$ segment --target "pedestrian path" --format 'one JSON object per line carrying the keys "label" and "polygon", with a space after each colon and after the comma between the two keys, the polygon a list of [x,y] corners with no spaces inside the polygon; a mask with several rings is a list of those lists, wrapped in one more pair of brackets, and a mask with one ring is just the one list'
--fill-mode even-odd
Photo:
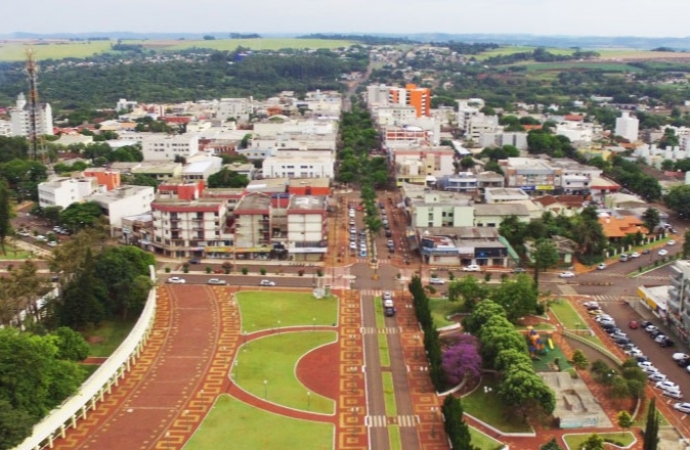
{"label": "pedestrian path", "polygon": [[371,327],[362,327],[360,330],[362,335],[367,334],[397,334],[401,332],[400,327],[387,327],[383,328]]}
{"label": "pedestrian path", "polygon": [[382,296],[384,291],[382,290],[368,289],[364,289],[359,291],[362,295],[367,295],[376,297],[380,297]]}
{"label": "pedestrian path", "polygon": [[365,425],[368,427],[386,427],[389,425],[396,425],[400,427],[416,427],[420,422],[419,415],[402,415],[389,417],[384,415],[369,415],[365,417]]}
{"label": "pedestrian path", "polygon": [[589,298],[593,301],[600,303],[607,303],[620,302],[626,300],[633,300],[637,297],[626,296],[602,295],[590,295]]}

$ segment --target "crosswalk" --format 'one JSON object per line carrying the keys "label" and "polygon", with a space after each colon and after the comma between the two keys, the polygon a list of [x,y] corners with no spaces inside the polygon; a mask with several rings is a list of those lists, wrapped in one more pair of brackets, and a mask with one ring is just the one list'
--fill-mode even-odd
{"label": "crosswalk", "polygon": [[367,289],[360,290],[360,292],[363,295],[367,295],[377,297],[379,297],[383,295],[383,290]]}
{"label": "crosswalk", "polygon": [[367,334],[398,334],[400,331],[399,327],[386,327],[382,328],[372,327],[361,327],[360,331],[362,335]]}
{"label": "crosswalk", "polygon": [[[377,258],[377,262],[381,265],[387,265],[391,264],[391,259],[387,258]],[[358,263],[369,263],[371,262],[371,258],[364,258],[358,257],[357,260]]]}
{"label": "crosswalk", "polygon": [[365,418],[365,425],[368,427],[386,427],[390,424],[396,424],[401,427],[416,427],[420,423],[418,415],[401,415],[389,417],[382,415],[367,415]]}
{"label": "crosswalk", "polygon": [[600,303],[607,303],[620,302],[624,300],[633,300],[637,297],[625,296],[603,295],[590,295],[591,300]]}

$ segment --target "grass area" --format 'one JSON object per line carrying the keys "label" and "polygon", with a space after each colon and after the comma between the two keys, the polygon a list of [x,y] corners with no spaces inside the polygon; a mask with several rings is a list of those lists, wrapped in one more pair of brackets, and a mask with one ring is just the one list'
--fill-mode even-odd
{"label": "grass area", "polygon": [[308,391],[302,383],[296,378],[296,366],[300,358],[310,351],[318,347],[335,341],[337,333],[329,331],[283,333],[262,338],[251,342],[251,346],[243,346],[232,372],[234,379],[242,388],[256,396],[291,408],[329,414],[334,412],[334,401],[330,399]]}
{"label": "grass area", "polygon": [[385,328],[385,319],[383,311],[383,305],[381,297],[375,297],[374,301],[375,309],[376,326],[379,330]]}
{"label": "grass area", "polygon": [[384,397],[386,412],[386,416],[397,416],[397,406],[395,398],[395,393],[393,381],[392,373],[388,372],[382,372],[382,378]]}
{"label": "grass area", "polygon": [[[487,376],[483,378],[479,387],[469,395],[462,398],[462,403],[464,411],[478,419],[483,421],[504,432],[525,432],[532,431],[531,426],[521,418],[514,415],[512,411],[503,405],[497,394],[498,386],[498,381]],[[488,393],[484,391],[484,387],[489,387],[493,390]]]}
{"label": "grass area", "polygon": [[528,72],[539,71],[558,71],[574,69],[585,69],[612,72],[643,72],[643,69],[623,63],[602,62],[586,61],[588,62],[572,61],[563,61],[561,62],[553,62],[545,63],[535,62],[519,63],[514,65],[520,66],[524,66]]}
{"label": "grass area", "polygon": [[429,301],[429,305],[434,323],[437,328],[453,325],[455,322],[447,319],[447,317],[457,312],[462,306],[462,302],[450,302],[449,300],[441,298],[431,298]]}
{"label": "grass area", "polygon": [[92,56],[98,53],[110,51],[111,44],[115,44],[115,41],[96,41],[90,42],[85,41],[81,42],[53,42],[49,43],[43,42],[18,42],[0,43],[0,61],[21,61],[26,59],[26,50],[33,49],[34,57],[36,60],[73,58],[83,58]]}
{"label": "grass area", "polygon": [[242,332],[252,332],[265,329],[304,325],[335,325],[337,321],[337,309],[338,301],[336,297],[316,299],[309,293],[272,291],[243,291],[236,294],[242,317]]}
{"label": "grass area", "polygon": [[[555,326],[548,323],[542,322],[541,322],[531,327],[536,330],[550,331],[554,331],[557,330]],[[515,326],[516,330],[520,331],[527,330],[528,326],[521,325],[519,326]]]}
{"label": "grass area", "polygon": [[[245,47],[254,50],[306,49],[331,49],[351,46],[354,42],[345,40],[315,39],[277,38],[260,38],[258,39],[229,39],[173,41],[172,45],[165,47],[157,47],[167,50],[182,50],[195,47],[202,48],[207,48],[217,50],[234,50],[239,46]],[[145,46],[151,46],[144,43]]]}
{"label": "grass area", "polygon": [[482,450],[499,450],[504,448],[504,444],[496,440],[484,433],[477,429],[473,427],[469,427],[471,437],[471,441],[472,445]]}
{"label": "grass area", "polygon": [[0,252],[0,260],[21,260],[30,259],[36,256],[33,253],[28,251],[22,250],[8,244],[5,244],[5,253]]}
{"label": "grass area", "polygon": [[563,299],[559,299],[550,304],[550,310],[567,330],[573,330],[586,329],[588,327],[583,319],[568,301]]}
{"label": "grass area", "polygon": [[388,344],[387,339],[387,334],[378,334],[377,337],[379,352],[380,363],[381,367],[390,367],[390,356]]}
{"label": "grass area", "polygon": [[402,449],[402,444],[401,440],[400,431],[398,425],[388,425],[389,449],[392,450],[398,450]]}
{"label": "grass area", "polygon": [[85,332],[83,337],[89,342],[90,350],[89,355],[97,357],[108,357],[113,353],[129,334],[137,319],[132,319],[127,321],[117,320],[109,320],[102,322],[98,328]]}
{"label": "grass area", "polygon": [[[633,427],[644,428],[646,425],[648,409],[649,404],[647,402],[643,407],[639,414],[634,422]],[[663,415],[657,407],[657,413],[659,417],[659,422],[660,426],[666,426],[670,425],[669,421]]]}
{"label": "grass area", "polygon": [[[620,442],[624,448],[625,447],[631,444],[636,440],[632,432],[617,432],[615,433],[596,433],[605,440],[610,440]],[[591,435],[591,434],[573,434],[565,435],[564,439],[570,449],[579,449]]]}
{"label": "grass area", "polygon": [[542,336],[545,346],[545,351],[537,356],[538,359],[533,359],[533,364],[535,371],[540,372],[553,371],[553,366],[555,359],[559,360],[558,366],[562,372],[571,367],[561,349],[557,345],[552,349],[548,348],[547,336]]}
{"label": "grass area", "polygon": [[209,413],[195,433],[184,447],[185,450],[203,450],[217,448],[226,448],[230,445],[233,450],[249,450],[260,449],[289,450],[297,448],[305,450],[316,450],[333,447],[334,438],[334,426],[329,424],[290,418],[270,413],[250,406],[224,394],[220,396]]}
{"label": "grass area", "polygon": [[[517,53],[532,52],[538,47],[536,46],[502,46],[498,48],[489,50],[476,55],[476,59],[481,61],[494,56],[503,55],[509,55]],[[545,48],[550,53],[558,55],[570,55],[575,51],[570,49],[556,48]]]}

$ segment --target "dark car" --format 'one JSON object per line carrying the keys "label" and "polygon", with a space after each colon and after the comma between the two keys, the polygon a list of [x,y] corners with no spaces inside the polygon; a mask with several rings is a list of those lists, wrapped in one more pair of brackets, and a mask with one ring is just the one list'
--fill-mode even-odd
{"label": "dark car", "polygon": [[195,258],[188,260],[189,264],[199,264],[200,262],[200,260]]}
{"label": "dark car", "polygon": [[390,229],[386,229],[385,232],[385,236],[388,238],[392,237],[392,233]]}
{"label": "dark car", "polygon": [[690,358],[684,358],[686,359],[681,359],[676,361],[677,365],[681,367],[688,367],[686,366],[690,365]]}
{"label": "dark car", "polygon": [[643,329],[647,328],[648,326],[653,325],[653,323],[649,321],[645,320],[639,322],[639,326]]}
{"label": "dark car", "polygon": [[674,341],[668,338],[664,338],[659,344],[660,346],[664,348],[667,347],[671,347],[675,345]]}
{"label": "dark car", "polygon": [[641,253],[641,254],[646,255],[651,253],[651,250],[649,249],[644,249]]}
{"label": "dark car", "polygon": [[631,343],[630,339],[626,338],[618,338],[614,340],[615,344],[622,347]]}
{"label": "dark car", "polygon": [[384,307],[384,312],[385,316],[390,317],[394,316],[396,311],[394,307],[386,307],[385,309]]}

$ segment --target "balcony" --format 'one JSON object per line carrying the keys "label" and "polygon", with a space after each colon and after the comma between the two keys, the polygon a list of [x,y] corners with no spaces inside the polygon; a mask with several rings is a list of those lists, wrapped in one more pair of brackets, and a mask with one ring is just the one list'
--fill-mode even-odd
{"label": "balcony", "polygon": [[677,287],[680,287],[683,283],[682,274],[681,276],[675,275],[670,277],[671,284],[672,284]]}

